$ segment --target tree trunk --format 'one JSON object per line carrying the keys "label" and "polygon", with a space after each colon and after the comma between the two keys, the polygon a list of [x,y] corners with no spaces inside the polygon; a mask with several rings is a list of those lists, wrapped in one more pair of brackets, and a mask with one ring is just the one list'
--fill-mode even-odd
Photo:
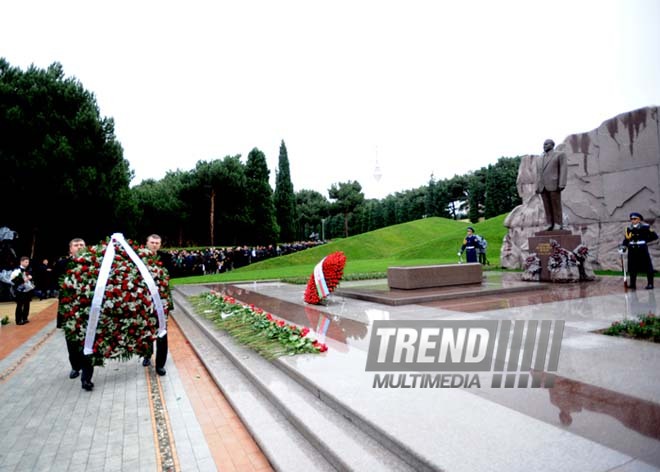
{"label": "tree trunk", "polygon": [[348,213],[345,213],[344,216],[344,223],[345,237],[348,238]]}
{"label": "tree trunk", "polygon": [[30,256],[30,260],[34,259],[36,244],[37,235],[38,229],[33,227],[32,232],[32,238]]}
{"label": "tree trunk", "polygon": [[212,188],[210,198],[210,245],[214,247],[214,229],[215,209],[215,197],[216,193],[214,188]]}

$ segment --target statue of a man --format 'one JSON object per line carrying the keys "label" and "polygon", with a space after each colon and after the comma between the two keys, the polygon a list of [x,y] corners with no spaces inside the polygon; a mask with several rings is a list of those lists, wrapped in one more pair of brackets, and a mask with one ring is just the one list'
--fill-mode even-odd
{"label": "statue of a man", "polygon": [[547,222],[549,226],[547,231],[563,229],[563,217],[561,201],[561,192],[566,187],[567,175],[566,155],[562,152],[554,151],[555,142],[548,138],[543,145],[544,152],[541,158],[537,160],[538,172],[538,179],[536,192],[541,195],[544,207]]}

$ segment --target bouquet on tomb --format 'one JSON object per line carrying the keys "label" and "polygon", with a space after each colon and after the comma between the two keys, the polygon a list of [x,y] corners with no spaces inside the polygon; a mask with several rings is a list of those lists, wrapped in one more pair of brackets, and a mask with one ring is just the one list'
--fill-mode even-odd
{"label": "bouquet on tomb", "polygon": [[320,304],[324,302],[328,296],[338,285],[343,276],[343,272],[346,261],[346,257],[343,252],[339,251],[330,254],[320,261],[315,268],[308,282],[304,295],[304,301],[309,304]]}
{"label": "bouquet on tomb", "polygon": [[[164,334],[166,317],[172,306],[169,284],[169,275],[157,256],[147,249],[136,245],[118,233],[95,246],[89,246],[70,261],[66,273],[59,284],[61,289],[59,312],[63,320],[62,327],[68,340],[77,342],[91,358],[94,365],[103,365],[106,359],[126,360],[134,356],[144,357],[151,355],[152,344],[158,334]],[[91,320],[96,329],[87,329]]]}

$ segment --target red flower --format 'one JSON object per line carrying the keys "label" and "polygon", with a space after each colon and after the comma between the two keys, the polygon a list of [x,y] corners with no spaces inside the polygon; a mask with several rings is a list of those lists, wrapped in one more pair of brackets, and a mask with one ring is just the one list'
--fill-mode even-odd
{"label": "red flower", "polygon": [[[346,261],[346,257],[343,252],[339,251],[330,254],[324,259],[322,268],[327,287],[330,293],[334,291],[343,276],[343,271]],[[314,274],[312,274],[307,285],[304,296],[304,302],[311,304],[319,304],[322,300],[319,298],[315,282]]]}

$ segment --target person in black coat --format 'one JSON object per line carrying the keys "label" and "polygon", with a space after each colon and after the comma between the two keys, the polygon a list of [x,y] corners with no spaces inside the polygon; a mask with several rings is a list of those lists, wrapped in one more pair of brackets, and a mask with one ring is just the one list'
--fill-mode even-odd
{"label": "person in black coat", "polygon": [[[153,234],[147,237],[146,246],[153,254],[157,254],[159,256],[164,268],[169,272],[172,268],[172,259],[170,254],[164,251],[161,251],[162,240],[160,236],[156,234]],[[161,337],[156,336],[156,372],[161,376],[166,375],[166,370],[164,367],[167,360],[168,352],[168,346],[167,333]],[[149,356],[144,358],[142,363],[145,367],[151,365],[151,356]]]}
{"label": "person in black coat", "polygon": [[651,226],[643,222],[642,214],[635,212],[630,214],[630,224],[625,231],[625,236],[621,246],[622,253],[628,251],[628,269],[630,277],[629,289],[636,289],[636,280],[638,272],[645,272],[647,276],[647,284],[646,289],[654,289],[654,270],[651,258],[648,249],[648,243],[658,239],[658,235]]}
{"label": "person in black coat", "polygon": [[32,298],[34,286],[32,282],[32,276],[28,268],[30,263],[29,258],[25,256],[20,258],[19,268],[13,271],[11,277],[11,281],[13,285],[16,303],[15,318],[16,325],[22,325],[29,322],[28,317],[29,316],[30,304]]}
{"label": "person in black coat", "polygon": [[[94,386],[92,379],[94,368],[89,357],[84,355],[82,346],[79,342],[68,340],[65,337],[71,370],[69,374],[69,379],[76,379],[82,371],[81,381],[83,390],[91,391]],[[55,266],[55,274],[59,282],[65,276],[69,265],[78,252],[85,248],[85,240],[78,238],[74,238],[69,243],[69,255],[58,260]],[[62,305],[60,298],[56,324],[57,328],[62,328],[64,320],[61,309]]]}

